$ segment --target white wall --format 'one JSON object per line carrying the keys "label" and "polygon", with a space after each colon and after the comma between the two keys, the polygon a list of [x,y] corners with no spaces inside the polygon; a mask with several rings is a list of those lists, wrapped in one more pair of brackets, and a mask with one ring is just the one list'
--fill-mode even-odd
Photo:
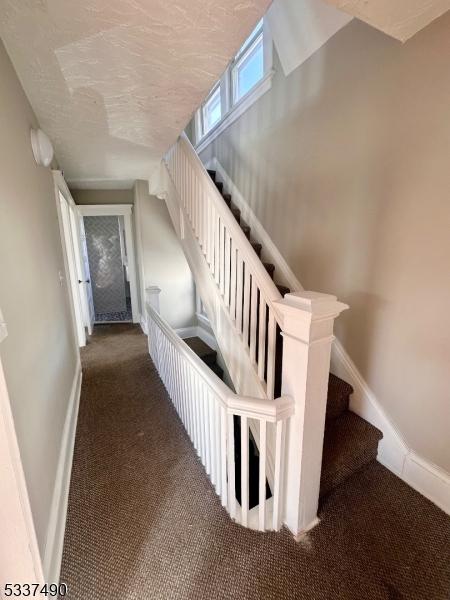
{"label": "white wall", "polygon": [[35,165],[30,144],[30,127],[37,127],[37,121],[0,40],[0,306],[7,324],[8,336],[1,344],[0,349],[31,505],[40,551],[44,551],[63,429],[78,358],[66,284],[60,284],[59,273],[65,273],[51,170]]}
{"label": "white wall", "polygon": [[136,182],[134,190],[134,208],[138,267],[141,291],[141,305],[144,306],[144,300],[145,288],[156,285],[161,288],[160,302],[161,314],[173,328],[182,328],[196,324],[195,307],[195,295],[194,284],[191,272],[172,224],[165,202],[154,196],[149,195],[147,182],[141,180]]}

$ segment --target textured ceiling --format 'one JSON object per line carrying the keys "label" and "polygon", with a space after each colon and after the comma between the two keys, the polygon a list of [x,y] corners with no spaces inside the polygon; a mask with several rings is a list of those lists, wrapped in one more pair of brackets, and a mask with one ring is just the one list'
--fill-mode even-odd
{"label": "textured ceiling", "polygon": [[64,170],[66,178],[75,185],[101,187],[112,180],[126,181],[148,176],[153,165],[176,138],[242,42],[270,4],[269,0],[0,0],[0,34],[42,127],[53,140],[58,161]]}

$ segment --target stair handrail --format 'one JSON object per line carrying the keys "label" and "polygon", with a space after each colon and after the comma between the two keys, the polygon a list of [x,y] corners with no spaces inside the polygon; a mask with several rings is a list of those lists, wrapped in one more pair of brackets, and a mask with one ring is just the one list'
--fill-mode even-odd
{"label": "stair handrail", "polygon": [[[285,396],[272,400],[239,396],[232,391],[193,351],[177,334],[151,303],[146,302],[146,313],[149,353],[188,434],[222,503],[232,518],[242,525],[263,531],[280,529],[284,517],[283,486],[285,451],[284,440],[287,422],[294,412],[293,398]],[[259,498],[264,497],[253,510],[249,510],[249,458],[248,454],[249,430],[249,420],[258,422],[264,443],[260,450],[259,477]],[[272,498],[270,503],[266,500],[267,442],[268,429],[272,425],[276,442],[275,471],[272,486]],[[236,481],[234,437],[235,418],[240,418],[241,444],[241,505],[236,500]]]}
{"label": "stair handrail", "polygon": [[209,189],[209,196],[224,222],[241,249],[246,255],[246,259],[252,269],[252,273],[257,280],[259,286],[263,291],[274,312],[278,314],[278,308],[272,303],[281,299],[282,297],[274,282],[264,267],[261,261],[241,228],[227,206],[223,198],[208,173],[206,169],[185,133],[183,131],[179,138],[179,142],[187,149],[186,156],[194,170],[203,178],[202,183]]}

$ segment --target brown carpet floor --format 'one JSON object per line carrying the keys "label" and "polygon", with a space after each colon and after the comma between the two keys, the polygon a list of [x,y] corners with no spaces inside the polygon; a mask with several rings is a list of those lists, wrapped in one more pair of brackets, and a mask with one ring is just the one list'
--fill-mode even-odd
{"label": "brown carpet floor", "polygon": [[71,487],[61,580],[69,585],[68,600],[159,599],[163,600],[324,599],[448,600],[450,596],[450,518],[376,462],[347,481],[328,496],[321,507],[321,522],[302,543],[295,543],[287,531],[265,534],[250,531],[232,523],[212,489],[148,355],[145,337],[135,325],[106,325],[97,327],[90,343],[82,352],[84,375]]}

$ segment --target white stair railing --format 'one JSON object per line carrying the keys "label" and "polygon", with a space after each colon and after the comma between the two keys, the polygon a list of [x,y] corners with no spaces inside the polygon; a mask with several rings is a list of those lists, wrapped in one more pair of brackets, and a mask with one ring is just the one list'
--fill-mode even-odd
{"label": "white stair railing", "polygon": [[[149,352],[177,412],[223,505],[234,520],[244,526],[263,531],[280,529],[284,512],[283,479],[284,471],[286,421],[293,415],[293,400],[288,397],[281,397],[274,400],[241,397],[233,393],[195,354],[158,313],[158,301],[150,300],[146,306]],[[259,456],[258,505],[249,510],[249,431],[250,421],[259,428]],[[274,478],[271,491],[272,497],[266,501],[267,467],[267,437],[271,428],[276,441]],[[236,499],[236,482],[235,419],[240,420],[240,478],[241,500],[240,505]],[[150,292],[158,294],[158,288],[152,288]]]}
{"label": "white stair railing", "polygon": [[259,378],[266,396],[273,399],[275,393],[276,335],[280,317],[274,302],[281,300],[281,295],[250,243],[209,176],[184,133],[165,156],[166,164],[192,229],[232,321],[244,345],[248,350],[252,364]]}
{"label": "white stair railing", "polygon": [[[286,465],[283,475],[285,500],[283,521],[295,535],[299,535],[317,523],[317,519],[329,370],[334,320],[347,306],[337,301],[336,296],[304,290],[286,294],[283,298],[214,184],[184,133],[169,151],[164,159],[160,175],[161,192],[165,198],[170,214],[206,309],[225,362],[238,392],[243,395],[272,400],[276,395],[293,398],[294,412],[287,422]],[[271,433],[261,438],[251,419],[249,426],[258,448],[266,451],[270,484],[277,480],[274,457],[278,449],[279,439]],[[275,386],[275,374],[282,387]]]}

